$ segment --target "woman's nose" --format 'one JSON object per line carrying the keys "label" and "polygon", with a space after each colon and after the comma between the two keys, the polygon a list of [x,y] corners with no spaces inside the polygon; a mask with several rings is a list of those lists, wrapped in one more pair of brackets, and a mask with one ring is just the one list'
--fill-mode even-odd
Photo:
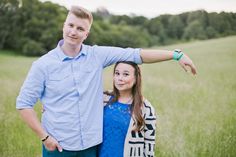
{"label": "woman's nose", "polygon": [[118,80],[122,81],[123,80],[123,76],[121,74],[118,78]]}

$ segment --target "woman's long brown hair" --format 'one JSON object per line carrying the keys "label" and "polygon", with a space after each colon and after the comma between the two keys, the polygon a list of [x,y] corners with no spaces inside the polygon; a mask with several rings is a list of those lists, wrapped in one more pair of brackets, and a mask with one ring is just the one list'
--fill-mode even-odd
{"label": "woman's long brown hair", "polygon": [[[135,130],[133,131],[139,131],[143,129],[144,125],[144,120],[142,115],[142,111],[141,109],[143,105],[143,99],[141,91],[141,74],[140,69],[136,63],[129,61],[120,61],[122,62],[117,62],[114,67],[113,75],[115,74],[115,70],[117,66],[121,63],[131,65],[134,69],[135,80],[135,84],[133,85],[132,90],[133,101],[131,105],[131,110],[133,120],[134,118],[135,126]],[[113,83],[113,94],[114,96],[111,102],[116,102],[120,96],[119,90],[115,87],[114,82]]]}

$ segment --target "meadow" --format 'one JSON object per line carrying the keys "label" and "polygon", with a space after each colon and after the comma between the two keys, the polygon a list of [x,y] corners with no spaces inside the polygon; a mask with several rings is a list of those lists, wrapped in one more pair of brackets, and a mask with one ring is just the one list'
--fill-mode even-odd
{"label": "meadow", "polygon": [[[232,36],[223,38],[172,45],[155,48],[162,49],[169,49],[180,48],[191,57],[198,69],[198,74],[194,76],[186,72],[180,67],[176,61],[171,61],[152,64],[141,65],[143,81],[143,92],[145,97],[152,103],[156,110],[158,116],[156,144],[156,157],[232,157],[236,156],[236,72],[236,36]],[[0,157],[41,157],[41,142],[31,130],[24,124],[15,108],[15,100],[32,62],[38,58],[32,57],[26,57],[14,55],[13,52],[0,50],[0,153]],[[109,68],[104,71],[104,89],[111,89],[112,79],[112,68]],[[35,108],[40,118],[41,103],[36,103]]]}

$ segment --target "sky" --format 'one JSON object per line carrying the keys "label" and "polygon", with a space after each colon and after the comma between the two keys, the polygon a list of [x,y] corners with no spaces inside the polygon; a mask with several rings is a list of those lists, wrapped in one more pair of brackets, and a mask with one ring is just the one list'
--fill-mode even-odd
{"label": "sky", "polygon": [[134,14],[138,16],[141,15],[150,18],[158,16],[164,14],[177,14],[189,11],[200,10],[198,9],[203,9],[209,12],[219,12],[223,11],[228,12],[232,12],[236,13],[236,0],[39,0],[43,2],[48,1],[49,1],[60,4],[60,5],[64,6],[69,9],[72,5],[78,5],[83,7],[93,12],[97,10],[97,8],[101,7],[105,7],[110,13],[118,15],[124,15],[122,14],[130,15]]}

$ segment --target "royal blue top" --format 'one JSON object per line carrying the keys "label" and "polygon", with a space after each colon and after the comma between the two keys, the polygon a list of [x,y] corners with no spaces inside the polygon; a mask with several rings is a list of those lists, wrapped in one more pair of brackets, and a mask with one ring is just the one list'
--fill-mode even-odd
{"label": "royal blue top", "polygon": [[130,111],[130,105],[128,104],[124,104],[119,102],[115,102],[115,103],[108,105],[104,107],[104,114],[103,135],[103,141],[101,145],[99,147],[99,157],[123,157],[124,145],[125,139],[128,129],[130,121],[131,116]]}
{"label": "royal blue top", "polygon": [[35,61],[32,66],[17,98],[16,109],[33,108],[39,98],[44,107],[45,110],[42,115],[42,125],[49,135],[55,138],[64,149],[74,151],[83,150],[102,143],[103,111],[103,100],[102,73],[104,68],[119,61],[126,60],[133,61],[137,63],[141,63],[140,53],[140,49],[110,47],[102,46],[94,46],[84,45],[83,44],[78,56],[74,57],[65,56],[61,48],[63,41],[60,41],[57,47]]}

